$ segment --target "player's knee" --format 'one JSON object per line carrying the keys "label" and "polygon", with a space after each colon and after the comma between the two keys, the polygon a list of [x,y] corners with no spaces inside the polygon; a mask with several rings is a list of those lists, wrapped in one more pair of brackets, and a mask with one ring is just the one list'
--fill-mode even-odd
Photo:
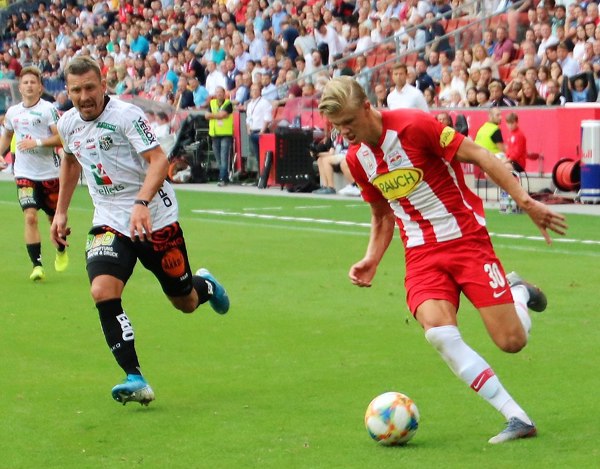
{"label": "player's knee", "polygon": [[37,226],[38,219],[37,218],[37,213],[34,211],[28,211],[26,212],[25,213],[25,222],[28,226],[32,226],[33,227]]}
{"label": "player's knee", "polygon": [[514,331],[514,332],[506,334],[501,337],[495,339],[497,346],[503,351],[509,353],[516,353],[523,349],[527,343],[527,337],[524,331]]}

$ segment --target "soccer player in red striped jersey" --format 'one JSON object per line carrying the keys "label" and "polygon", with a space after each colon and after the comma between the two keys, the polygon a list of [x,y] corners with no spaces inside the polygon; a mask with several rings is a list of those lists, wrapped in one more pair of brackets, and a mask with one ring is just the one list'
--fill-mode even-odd
{"label": "soccer player in red striped jersey", "polygon": [[504,388],[488,363],[463,341],[457,325],[458,298],[462,292],[478,310],[492,340],[503,352],[516,353],[526,345],[531,324],[528,309],[543,311],[547,301],[541,290],[525,281],[515,273],[506,274],[494,251],[486,228],[482,201],[465,184],[461,163],[477,164],[499,186],[504,189],[539,228],[547,243],[551,244],[550,231],[563,235],[567,229],[565,218],[529,196],[521,187],[502,162],[488,151],[449,127],[445,127],[432,116],[419,110],[378,111],[372,107],[360,85],[351,77],[337,77],[329,82],[322,93],[319,110],[351,144],[345,158],[364,199],[371,206],[371,233],[365,256],[350,268],[349,277],[352,283],[360,287],[370,287],[379,264],[391,241],[397,225],[405,248],[406,270],[405,284],[408,306],[425,331],[425,336],[456,375],[500,412],[508,420],[505,429],[488,441],[494,444],[535,435],[537,430],[532,420]]}

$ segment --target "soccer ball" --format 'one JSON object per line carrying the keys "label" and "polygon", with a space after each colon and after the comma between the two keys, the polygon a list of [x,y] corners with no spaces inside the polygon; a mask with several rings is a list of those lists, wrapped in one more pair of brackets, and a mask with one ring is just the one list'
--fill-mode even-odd
{"label": "soccer ball", "polygon": [[370,436],[381,445],[389,446],[402,445],[408,442],[414,435],[418,429],[419,417],[419,412],[416,405],[410,398],[403,394],[398,392],[387,392],[374,398],[368,406],[365,416],[365,426]]}

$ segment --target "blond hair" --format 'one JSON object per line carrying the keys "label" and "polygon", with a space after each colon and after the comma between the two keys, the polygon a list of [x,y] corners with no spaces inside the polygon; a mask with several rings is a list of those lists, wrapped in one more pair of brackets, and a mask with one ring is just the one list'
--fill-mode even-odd
{"label": "blond hair", "polygon": [[42,76],[41,72],[38,67],[32,66],[23,67],[20,73],[19,76],[20,79],[24,77],[26,75],[33,75],[37,78],[39,83],[42,83]]}
{"label": "blond hair", "polygon": [[351,109],[358,109],[368,99],[361,85],[354,79],[348,76],[339,76],[329,81],[324,88],[318,109],[321,114],[327,117],[336,115]]}

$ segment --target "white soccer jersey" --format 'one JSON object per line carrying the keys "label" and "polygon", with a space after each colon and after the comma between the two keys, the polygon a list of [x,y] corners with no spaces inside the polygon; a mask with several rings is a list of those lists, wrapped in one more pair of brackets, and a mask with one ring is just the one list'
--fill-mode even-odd
{"label": "white soccer jersey", "polygon": [[[11,106],[7,111],[5,117],[5,128],[14,132],[17,144],[21,141],[29,139],[46,139],[52,135],[50,127],[57,124],[58,114],[55,108],[50,102],[40,99],[34,106],[26,107],[21,103]],[[15,178],[25,178],[36,181],[41,181],[58,178],[59,174],[60,159],[54,149],[50,147],[36,147],[25,151],[16,150],[14,169]]]}
{"label": "white soccer jersey", "polygon": [[[158,141],[143,111],[137,106],[115,99],[109,99],[102,114],[93,121],[84,121],[75,107],[69,110],[59,119],[58,129],[65,151],[74,155],[81,164],[95,208],[93,226],[106,225],[129,237],[130,215],[134,201],[145,179],[148,163],[140,154],[159,145]],[[166,180],[149,205],[153,224],[153,229],[157,230],[177,221],[178,212],[177,203],[173,189]]]}

